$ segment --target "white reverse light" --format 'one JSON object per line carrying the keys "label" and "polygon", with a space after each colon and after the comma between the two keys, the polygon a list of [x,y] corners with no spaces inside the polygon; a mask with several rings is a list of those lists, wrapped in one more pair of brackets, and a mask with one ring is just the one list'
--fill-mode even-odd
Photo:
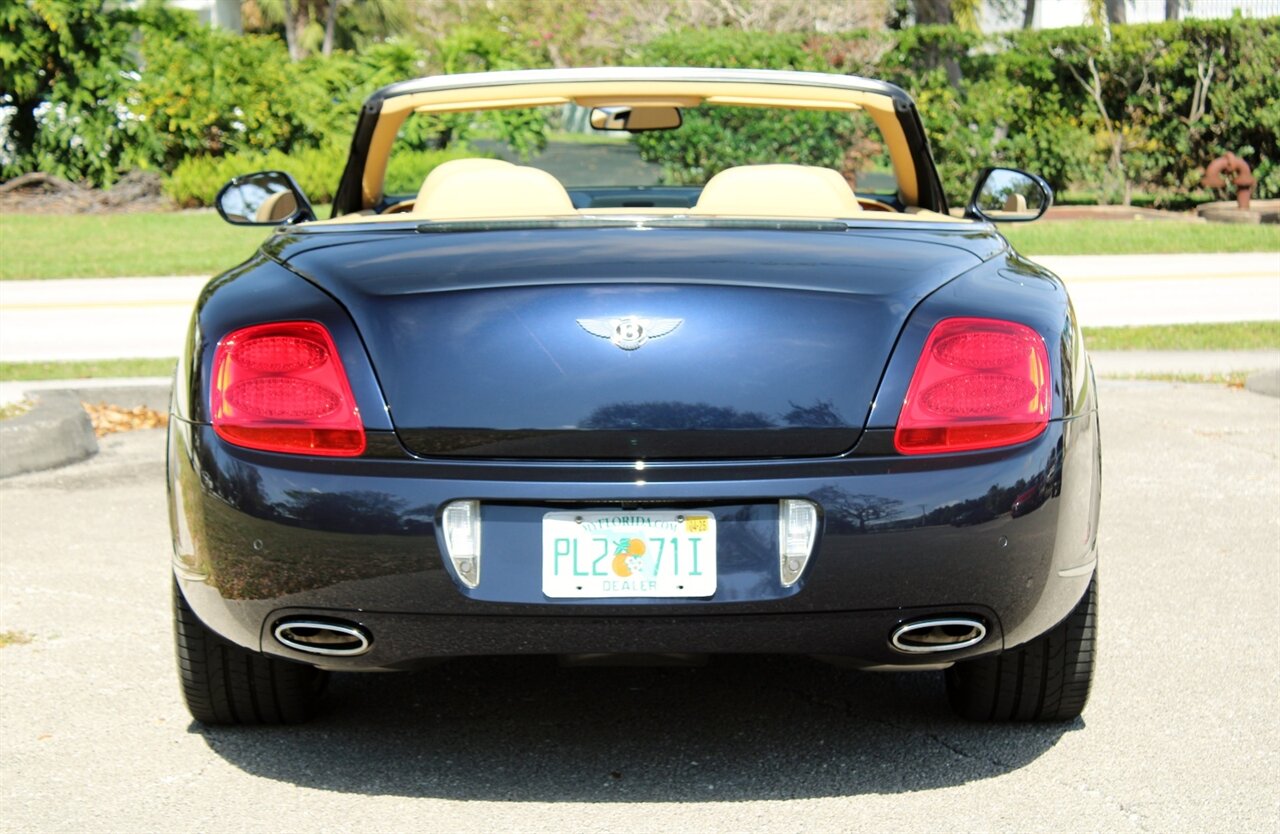
{"label": "white reverse light", "polygon": [[783,587],[789,587],[795,584],[802,574],[811,555],[816,536],[818,515],[816,505],[809,501],[797,499],[782,499],[779,503],[779,532],[780,576]]}
{"label": "white reverse light", "polygon": [[480,574],[481,542],[481,524],[479,502],[471,500],[453,502],[447,505],[442,514],[442,526],[447,554],[458,576],[468,588],[477,588]]}

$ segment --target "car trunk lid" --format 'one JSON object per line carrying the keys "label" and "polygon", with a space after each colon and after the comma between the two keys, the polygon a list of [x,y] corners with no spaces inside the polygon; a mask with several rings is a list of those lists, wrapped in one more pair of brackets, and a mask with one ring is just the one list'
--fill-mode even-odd
{"label": "car trunk lid", "polygon": [[343,238],[337,245],[284,247],[279,256],[341,301],[352,315],[374,362],[398,436],[410,451],[425,456],[618,460],[750,458],[839,455],[856,444],[894,343],[909,312],[927,294],[980,261],[973,253],[945,244],[848,232],[641,229],[604,228],[494,231]]}

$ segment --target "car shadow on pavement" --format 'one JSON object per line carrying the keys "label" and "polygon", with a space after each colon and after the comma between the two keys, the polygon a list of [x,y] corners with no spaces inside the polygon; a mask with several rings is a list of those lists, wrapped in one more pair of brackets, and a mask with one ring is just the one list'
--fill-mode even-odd
{"label": "car shadow on pavement", "polygon": [[338,675],[332,679],[322,714],[307,726],[282,728],[192,727],[219,757],[248,773],[305,787],[360,794],[504,801],[635,801],[658,802],[762,800],[902,792],[956,785],[1005,774],[1033,761],[1084,722],[1042,725],[975,725],[951,716],[940,673],[878,674],[843,671],[802,657],[720,657],[699,668],[560,668],[548,658],[478,658],[457,660],[425,671],[394,675]]}

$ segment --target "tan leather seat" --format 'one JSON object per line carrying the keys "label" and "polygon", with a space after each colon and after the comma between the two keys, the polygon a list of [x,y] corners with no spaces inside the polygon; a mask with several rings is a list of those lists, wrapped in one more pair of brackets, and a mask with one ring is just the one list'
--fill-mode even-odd
{"label": "tan leather seat", "polygon": [[499,166],[472,167],[468,170],[458,170],[440,178],[438,182],[414,208],[411,215],[434,220],[452,220],[573,215],[575,211],[571,199],[559,181],[544,171],[529,167],[506,164]]}
{"label": "tan leather seat", "polygon": [[863,212],[860,204],[845,180],[838,172],[828,168],[787,164],[743,166],[727,169],[715,175],[708,181],[691,213],[697,215],[843,218]]}
{"label": "tan leather seat", "polygon": [[428,173],[415,199],[415,207],[424,204],[432,193],[439,187],[441,183],[456,174],[463,172],[515,167],[510,163],[503,160],[490,158],[468,158],[447,161],[437,166]]}
{"label": "tan leather seat", "polygon": [[287,190],[271,194],[258,208],[255,213],[254,222],[261,223],[278,223],[285,220],[296,212],[298,208],[297,200],[292,192]]}

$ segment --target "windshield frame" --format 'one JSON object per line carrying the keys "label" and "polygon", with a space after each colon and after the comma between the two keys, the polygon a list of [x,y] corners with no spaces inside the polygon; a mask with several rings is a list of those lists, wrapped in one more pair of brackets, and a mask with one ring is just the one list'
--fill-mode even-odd
{"label": "windshield frame", "polygon": [[801,109],[866,110],[879,129],[891,158],[902,204],[946,214],[947,204],[914,102],[906,92],[892,84],[851,76],[763,70],[702,69],[661,67],[537,70],[434,76],[393,84],[374,93],[363,105],[347,162],[333,204],[333,217],[371,209],[384,202],[383,185],[389,152],[401,125],[410,112],[448,112],[507,108],[572,102],[593,107],[603,102],[701,104],[747,104]]}

